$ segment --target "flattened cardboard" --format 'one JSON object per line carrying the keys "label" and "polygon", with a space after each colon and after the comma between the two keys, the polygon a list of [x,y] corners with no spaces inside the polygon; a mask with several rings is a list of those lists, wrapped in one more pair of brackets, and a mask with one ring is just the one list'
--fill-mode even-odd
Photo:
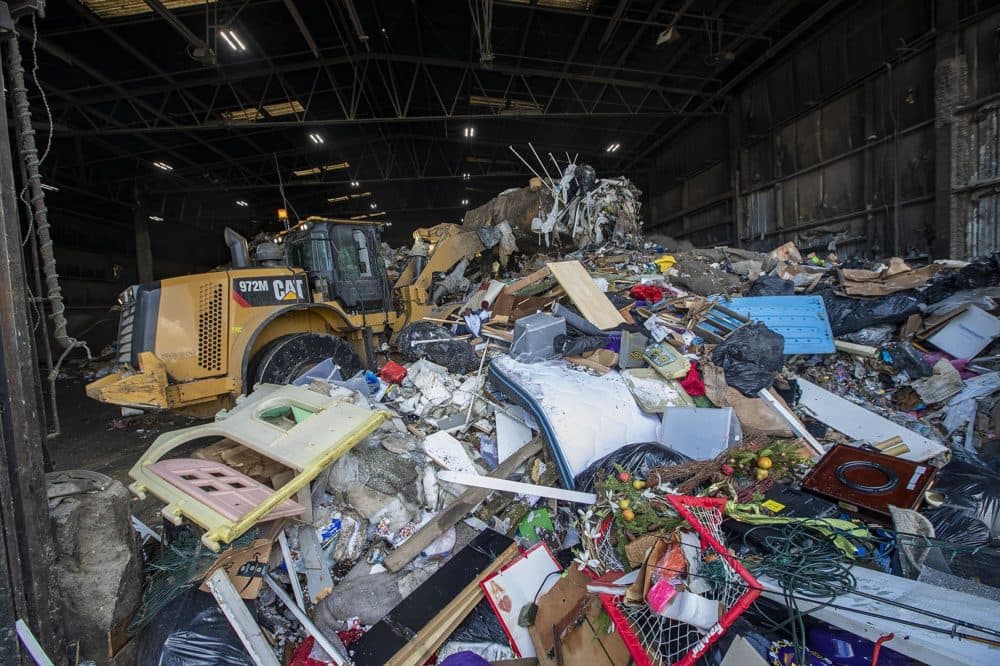
{"label": "flattened cardboard", "polygon": [[584,664],[596,666],[617,666],[629,663],[629,653],[619,633],[594,632],[603,608],[597,595],[589,595],[585,587],[591,579],[574,565],[549,591],[539,597],[537,601],[539,609],[534,624],[528,630],[537,653],[538,663],[542,666],[556,666],[556,635],[559,636],[559,653],[564,664]]}

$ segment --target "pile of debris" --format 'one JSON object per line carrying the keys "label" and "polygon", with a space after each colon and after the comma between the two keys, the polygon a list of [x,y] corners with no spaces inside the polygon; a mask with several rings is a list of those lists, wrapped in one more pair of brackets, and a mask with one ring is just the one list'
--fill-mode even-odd
{"label": "pile of debris", "polygon": [[[508,192],[465,218],[471,228],[508,222],[521,246],[519,275],[470,284],[449,318],[414,323],[398,335],[382,367],[347,378],[328,366],[290,386],[261,385],[213,422],[162,435],[131,471],[134,493],[159,497],[173,526],[148,556],[148,575],[139,609],[117,635],[135,636],[145,649],[139,663],[370,664],[476,664],[516,657],[536,657],[539,663],[691,664],[705,655],[724,664],[990,663],[1000,637],[1000,482],[1000,318],[1000,257],[914,266],[897,257],[879,264],[802,255],[790,244],[765,255],[732,248],[676,251],[641,239],[636,190],[624,179],[601,180],[568,158],[554,179],[543,173],[534,187]],[[208,437],[220,440],[177,458],[182,446]]]}

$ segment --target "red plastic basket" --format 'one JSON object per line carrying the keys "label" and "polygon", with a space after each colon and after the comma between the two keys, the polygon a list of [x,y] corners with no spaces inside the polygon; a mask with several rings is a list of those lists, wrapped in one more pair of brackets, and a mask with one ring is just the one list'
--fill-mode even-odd
{"label": "red plastic basket", "polygon": [[699,535],[702,561],[722,560],[725,580],[716,580],[713,589],[702,595],[720,602],[724,610],[717,624],[705,633],[691,625],[654,614],[645,603],[626,604],[623,597],[601,593],[601,600],[633,658],[638,666],[692,666],[751,604],[760,595],[761,585],[725,547],[719,527],[722,521],[726,499],[683,496],[668,496],[668,501]]}

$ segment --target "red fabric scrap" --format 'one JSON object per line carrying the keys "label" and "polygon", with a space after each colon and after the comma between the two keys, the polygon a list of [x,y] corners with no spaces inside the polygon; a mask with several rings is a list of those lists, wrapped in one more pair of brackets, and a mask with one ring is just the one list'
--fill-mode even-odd
{"label": "red fabric scrap", "polygon": [[706,392],[704,383],[697,370],[697,362],[692,362],[687,375],[683,379],[679,380],[680,384],[688,394],[693,397],[700,396],[704,396]]}
{"label": "red fabric scrap", "polygon": [[658,286],[650,284],[637,284],[630,289],[629,296],[636,300],[641,300],[653,303],[659,302],[663,298],[664,290]]}

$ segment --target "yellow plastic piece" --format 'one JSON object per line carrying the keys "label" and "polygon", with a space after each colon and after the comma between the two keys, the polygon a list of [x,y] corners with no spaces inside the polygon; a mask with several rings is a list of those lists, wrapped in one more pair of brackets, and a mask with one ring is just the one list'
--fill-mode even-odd
{"label": "yellow plastic piece", "polygon": [[[237,538],[270,513],[274,508],[306,486],[325,469],[375,430],[385,418],[385,414],[364,409],[350,403],[314,392],[303,386],[280,386],[263,384],[249,396],[238,399],[236,408],[218,415],[215,422],[162,434],[128,473],[135,481],[129,488],[142,500],[148,491],[168,503],[161,513],[174,524],[180,524],[184,516],[206,530],[201,541],[214,551],[218,551],[222,542],[228,543]],[[225,437],[295,470],[297,475],[262,503],[234,522],[149,471],[147,467],[160,460],[176,448],[194,440],[208,437]],[[283,406],[293,406],[314,413],[309,418],[287,429],[264,420],[262,414]]]}
{"label": "yellow plastic piece", "polygon": [[665,255],[653,261],[658,267],[660,273],[666,273],[676,262],[676,258],[671,255]]}

